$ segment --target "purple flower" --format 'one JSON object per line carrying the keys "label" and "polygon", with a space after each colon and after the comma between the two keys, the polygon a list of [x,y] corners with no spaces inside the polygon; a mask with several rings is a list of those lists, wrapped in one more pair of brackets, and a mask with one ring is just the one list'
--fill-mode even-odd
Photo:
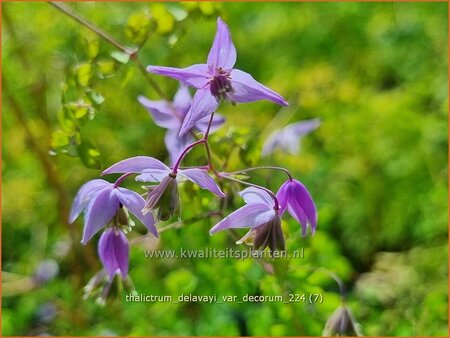
{"label": "purple flower", "polygon": [[142,210],[145,214],[151,211],[157,211],[156,215],[157,219],[166,220],[175,214],[179,209],[178,182],[186,179],[215,194],[220,197],[225,197],[225,195],[211,176],[205,171],[201,169],[178,169],[176,174],[170,168],[160,161],[152,157],[140,156],[135,157],[123,160],[115,164],[103,171],[102,175],[116,173],[139,173],[135,180],[146,182],[159,182],[158,185],[150,187],[146,203],[143,205]]}
{"label": "purple flower", "polygon": [[311,229],[312,234],[314,234],[317,226],[317,219],[318,217],[316,207],[311,196],[305,186],[297,180],[293,179],[285,182],[280,188],[277,195],[280,205],[280,214],[282,215],[285,210],[301,224],[302,230],[302,235],[306,237],[307,228],[308,224]]}
{"label": "purple flower", "polygon": [[124,280],[128,274],[129,260],[129,244],[127,239],[123,232],[117,228],[109,228],[103,232],[100,238],[98,246],[98,252],[101,260],[109,276],[109,279],[112,280],[115,274],[119,272]]}
{"label": "purple flower", "polygon": [[300,148],[301,138],[317,128],[320,124],[320,119],[314,119],[297,122],[290,124],[285,127],[281,129],[275,130],[267,139],[263,146],[262,152],[262,156],[266,156],[272,153],[277,149],[281,149],[285,151],[294,155],[299,153]]}
{"label": "purple flower", "polygon": [[156,212],[156,219],[164,221],[170,218],[179,213],[180,209],[180,202],[179,198],[178,185],[176,179],[176,175],[171,173],[161,181],[159,185],[149,187],[149,189],[145,207],[142,211],[145,214],[152,211]]}
{"label": "purple flower", "polygon": [[81,187],[76,196],[73,203],[70,215],[69,222],[72,223],[84,210],[85,214],[83,236],[81,243],[85,244],[103,227],[112,221],[116,226],[123,225],[128,223],[128,217],[124,213],[123,206],[125,207],[142,222],[153,235],[159,237],[152,215],[143,215],[141,211],[145,205],[145,201],[139,194],[127,189],[118,187],[114,184],[101,179],[95,179],[88,182]]}
{"label": "purple flower", "polygon": [[[180,129],[183,121],[192,104],[192,98],[187,87],[181,84],[172,103],[165,100],[153,101],[141,96],[138,97],[138,101],[149,111],[157,125],[163,128],[168,129],[165,136],[165,144],[170,156],[170,163],[175,163],[178,157],[187,146],[195,141],[193,134],[197,131],[205,133],[209,122],[209,117],[205,117],[196,122],[194,126],[183,136],[179,136]],[[216,113],[211,126],[210,133],[214,132],[224,123],[225,119]]]}
{"label": "purple flower", "polygon": [[281,105],[288,105],[287,101],[277,93],[256,81],[250,74],[237,69],[233,69],[236,59],[236,50],[232,41],[228,27],[219,17],[217,20],[217,30],[212,47],[208,55],[207,64],[195,64],[184,69],[169,67],[151,66],[147,67],[148,71],[153,73],[171,77],[180,81],[189,86],[199,89],[194,96],[192,104],[184,120],[180,131],[180,135],[184,135],[201,119],[216,111],[221,99],[229,100],[233,103],[238,102],[249,102],[266,99]]}
{"label": "purple flower", "polygon": [[238,243],[246,242],[252,238],[254,249],[263,249],[268,246],[270,251],[281,250],[285,250],[285,246],[284,239],[281,227],[281,221],[278,212],[274,207],[274,200],[267,192],[253,187],[249,187],[239,193],[246,203],[246,204],[226,217],[209,230],[211,235],[224,229],[250,227],[251,229]]}

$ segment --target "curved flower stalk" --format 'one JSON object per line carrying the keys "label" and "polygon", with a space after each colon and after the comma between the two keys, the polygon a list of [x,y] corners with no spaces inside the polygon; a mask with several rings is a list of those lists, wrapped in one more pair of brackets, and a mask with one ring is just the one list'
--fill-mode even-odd
{"label": "curved flower stalk", "polygon": [[294,155],[298,154],[300,150],[301,142],[302,138],[319,127],[320,125],[320,119],[316,118],[314,119],[306,120],[290,124],[285,127],[281,129],[276,130],[271,133],[265,142],[262,149],[262,155],[263,157],[273,153],[278,149]]}
{"label": "curved flower stalk", "polygon": [[312,235],[316,232],[318,216],[316,207],[312,198],[305,186],[297,180],[293,179],[289,179],[282,185],[277,193],[277,197],[280,203],[280,214],[282,215],[286,211],[301,224],[302,230],[302,236],[306,236],[308,226],[310,227]]}
{"label": "curved flower stalk", "polygon": [[[187,133],[182,136],[179,136],[182,123],[192,104],[192,97],[187,86],[181,84],[171,103],[165,100],[152,101],[140,95],[137,100],[147,109],[152,116],[155,123],[159,126],[167,129],[164,140],[167,149],[169,153],[171,165],[175,163],[180,155],[187,146],[195,141],[194,135],[198,130],[204,134],[208,127],[209,117],[205,117],[197,121]],[[221,115],[215,113],[210,129],[210,133],[212,133],[222,126],[225,120]]]}
{"label": "curved flower stalk", "polygon": [[141,207],[144,214],[151,212],[156,212],[156,220],[167,220],[179,211],[178,183],[184,180],[188,180],[209,191],[220,197],[225,197],[225,195],[211,176],[204,170],[195,168],[191,169],[177,169],[176,172],[157,159],[151,157],[141,156],[135,157],[123,160],[113,165],[102,172],[102,175],[116,173],[135,173],[139,174],[136,178],[137,181],[148,182],[156,182],[160,184],[150,187],[145,206]]}
{"label": "curved flower stalk", "polygon": [[236,228],[251,227],[250,231],[237,243],[248,242],[252,243],[255,249],[262,249],[269,247],[270,251],[281,250],[285,250],[285,244],[283,234],[281,228],[281,224],[279,212],[273,198],[266,191],[253,187],[249,187],[239,193],[246,203],[246,205],[235,211],[211,228],[210,233],[211,235],[219,231],[232,228]]}
{"label": "curved flower stalk", "polygon": [[179,135],[182,136],[188,132],[199,120],[215,112],[221,100],[226,100],[232,103],[241,102],[251,102],[261,100],[269,100],[286,107],[289,103],[279,94],[258,82],[249,74],[240,70],[233,68],[236,61],[237,54],[228,27],[219,16],[217,20],[217,31],[210,51],[207,60],[207,64],[195,64],[184,69],[170,67],[154,66],[148,66],[147,70],[152,73],[168,76],[178,80],[187,85],[199,89],[194,96],[192,104],[183,122]]}
{"label": "curved flower stalk", "polygon": [[71,210],[69,221],[72,224],[84,210],[85,213],[83,235],[81,243],[86,244],[101,228],[105,227],[108,223],[112,222],[114,226],[120,227],[122,225],[128,224],[128,217],[124,213],[123,206],[127,209],[142,222],[153,235],[159,237],[152,215],[144,215],[141,211],[145,204],[145,200],[138,194],[133,191],[123,188],[117,186],[120,179],[114,184],[101,179],[94,179],[83,185],[78,192],[74,200]]}

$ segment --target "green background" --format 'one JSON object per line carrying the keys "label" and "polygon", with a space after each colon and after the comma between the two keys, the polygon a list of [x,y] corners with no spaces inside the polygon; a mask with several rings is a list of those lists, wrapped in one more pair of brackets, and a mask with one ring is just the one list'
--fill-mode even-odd
{"label": "green background", "polygon": [[[268,261],[269,266],[253,260],[217,259],[145,259],[145,249],[239,249],[230,233],[222,232],[210,237],[208,231],[220,218],[204,216],[206,212],[219,208],[220,200],[186,182],[182,188],[182,218],[188,222],[162,233],[160,241],[148,239],[131,248],[130,273],[138,293],[161,295],[197,294],[202,295],[277,295],[321,293],[323,304],[237,303],[212,304],[128,303],[120,285],[114,285],[105,307],[96,304],[95,297],[83,299],[83,287],[100,268],[96,252],[97,235],[86,247],[80,244],[82,217],[70,226],[66,221],[72,198],[83,183],[99,176],[100,169],[129,156],[146,155],[168,160],[163,141],[164,130],[156,126],[135,98],[139,95],[160,99],[143,73],[112,46],[47,3],[2,3],[2,130],[2,335],[320,335],[325,323],[340,303],[336,283],[325,274],[311,269],[320,266],[336,273],[347,285],[350,307],[365,335],[448,335],[448,209],[447,190],[448,24],[446,3],[230,3],[216,4],[79,3],[67,4],[128,47],[139,47],[138,58],[144,64],[180,67],[205,62],[216,28],[216,19],[219,15],[229,24],[238,54],[236,67],[252,74],[255,78],[286,97],[291,105],[285,109],[266,101],[239,105],[221,104],[220,111],[228,120],[222,129],[210,137],[218,169],[227,161],[229,171],[260,164],[285,166],[308,187],[320,211],[317,235],[301,238],[298,224],[288,216],[282,220],[288,252],[304,248],[305,258]],[[280,153],[260,159],[261,146],[269,133],[289,123],[318,116],[323,124],[303,141],[299,156]],[[32,277],[45,259],[58,264],[59,274],[47,283],[33,284]],[[285,178],[282,173],[255,172],[249,180],[276,190]],[[150,75],[170,98],[178,88],[175,80]],[[203,164],[205,158],[201,148],[190,153],[185,164]],[[225,215],[244,204],[237,196],[227,200]],[[139,223],[129,238],[133,239],[145,232]],[[139,191],[140,185],[128,179],[124,185]],[[238,186],[223,186],[231,196]]]}

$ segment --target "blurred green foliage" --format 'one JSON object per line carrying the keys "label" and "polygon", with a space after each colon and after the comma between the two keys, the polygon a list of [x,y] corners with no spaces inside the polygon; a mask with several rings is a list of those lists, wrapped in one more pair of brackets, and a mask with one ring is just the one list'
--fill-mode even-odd
{"label": "blurred green foliage", "polygon": [[[206,295],[277,295],[322,293],[323,304],[290,303],[126,303],[124,293],[113,293],[107,307],[100,307],[93,299],[83,300],[83,287],[100,268],[93,243],[83,247],[79,244],[82,221],[67,226],[67,214],[76,191],[85,181],[99,176],[100,169],[126,157],[145,155],[168,159],[163,142],[164,131],[156,126],[135,98],[139,95],[160,99],[134,62],[126,55],[46,3],[2,3],[3,111],[2,257],[3,273],[2,335],[239,335],[320,335],[326,321],[340,303],[336,283],[326,275],[308,267],[322,267],[335,272],[347,284],[350,306],[365,335],[448,335],[448,211],[447,188],[448,28],[447,3],[112,3],[70,3],[72,8],[136,52],[142,64],[182,67],[205,61],[215,32],[216,18],[220,14],[230,27],[238,53],[237,66],[289,99],[290,107],[281,109],[270,102],[221,106],[220,111],[227,119],[225,127],[210,138],[216,164],[234,170],[259,163],[285,166],[310,189],[319,210],[319,227],[316,236],[301,238],[298,224],[286,217],[283,222],[288,252],[304,248],[304,259],[278,260],[263,264],[255,260],[215,259],[148,259],[143,251],[157,249],[239,248],[226,232],[210,237],[207,231],[219,218],[209,216],[162,233],[160,242],[150,238],[131,249],[130,273],[138,293],[178,296],[182,293]],[[315,117],[322,119],[322,127],[304,139],[300,156],[279,153],[265,159],[259,158],[263,141],[270,132],[290,122]],[[219,200],[187,183],[181,190],[183,219],[190,220],[218,207]],[[59,265],[58,277],[42,286],[35,286],[30,278],[44,259],[54,259]],[[284,178],[281,173],[253,173],[251,180],[277,190]],[[151,76],[171,98],[177,87],[176,80]],[[203,149],[194,150],[185,162],[189,164],[205,163]],[[229,197],[227,213],[243,204],[240,199]],[[139,190],[139,185],[129,180],[125,185]],[[238,186],[224,186],[231,196]]]}

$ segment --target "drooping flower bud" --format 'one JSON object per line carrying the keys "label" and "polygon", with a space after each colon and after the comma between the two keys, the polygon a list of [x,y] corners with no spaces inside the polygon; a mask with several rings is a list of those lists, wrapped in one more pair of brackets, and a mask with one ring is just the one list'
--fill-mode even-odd
{"label": "drooping flower bud", "polygon": [[276,216],[264,224],[255,229],[256,232],[254,242],[254,249],[258,250],[259,249],[263,250],[267,247],[269,247],[270,251],[280,250],[283,251],[285,250],[285,243],[283,233],[281,227],[281,222],[280,218],[277,214]]}
{"label": "drooping flower bud", "polygon": [[349,309],[344,305],[339,306],[328,320],[322,333],[323,336],[361,336],[360,325],[357,323]]}
{"label": "drooping flower bud", "polygon": [[142,211],[144,215],[149,212],[154,212],[156,215],[156,220],[166,221],[174,215],[178,213],[180,209],[179,207],[180,203],[179,198],[178,185],[176,179],[176,175],[171,173],[160,182],[160,184],[148,191],[148,195],[145,206]]}

